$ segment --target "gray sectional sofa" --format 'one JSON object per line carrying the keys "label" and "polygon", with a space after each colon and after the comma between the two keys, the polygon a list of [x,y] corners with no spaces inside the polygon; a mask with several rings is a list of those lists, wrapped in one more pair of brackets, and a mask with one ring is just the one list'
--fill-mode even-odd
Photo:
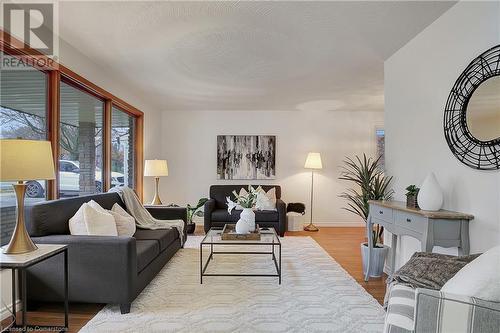
{"label": "gray sectional sofa", "polygon": [[[162,230],[153,230],[137,229],[133,237],[117,236],[80,236],[70,235],[68,221],[84,202],[94,200],[106,209],[110,209],[116,202],[124,208],[124,204],[116,192],[42,202],[26,207],[26,224],[30,235],[35,243],[69,244],[69,302],[100,303],[110,303],[119,304],[122,313],[128,313],[132,302],[156,275],[181,246],[179,234],[176,229]],[[28,306],[33,307],[38,301],[63,301],[63,283],[62,256],[55,256],[40,265],[36,265],[29,269],[27,276],[27,288]],[[186,208],[163,208],[149,208],[149,210],[154,217],[160,219],[182,219],[186,223]]]}
{"label": "gray sectional sofa", "polygon": [[[204,210],[204,228],[205,232],[209,231],[211,227],[218,227],[222,228],[226,223],[233,224],[239,220],[241,210],[233,210],[230,215],[227,210],[227,205],[226,196],[234,200],[233,190],[239,192],[241,188],[247,189],[249,185],[211,185],[209,192],[209,200],[205,203]],[[280,236],[284,236],[286,229],[286,205],[281,198],[281,187],[276,185],[261,185],[264,190],[269,191],[272,187],[276,188],[276,211],[256,211],[255,214],[256,223],[261,227],[273,227]],[[259,185],[252,185],[256,187]]]}

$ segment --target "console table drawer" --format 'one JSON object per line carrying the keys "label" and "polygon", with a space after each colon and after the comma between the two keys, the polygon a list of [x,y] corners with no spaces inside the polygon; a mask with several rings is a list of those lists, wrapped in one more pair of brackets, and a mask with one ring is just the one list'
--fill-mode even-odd
{"label": "console table drawer", "polygon": [[400,226],[420,233],[423,233],[426,227],[427,223],[426,218],[421,216],[400,211],[395,212],[396,216],[395,223]]}
{"label": "console table drawer", "polygon": [[370,207],[371,211],[370,212],[372,215],[372,217],[391,223],[393,223],[393,210],[389,208],[374,205]]}

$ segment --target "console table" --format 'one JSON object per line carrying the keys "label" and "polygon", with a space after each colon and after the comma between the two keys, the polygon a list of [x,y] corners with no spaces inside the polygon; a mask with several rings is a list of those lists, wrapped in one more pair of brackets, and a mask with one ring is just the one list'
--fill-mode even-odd
{"label": "console table", "polygon": [[469,221],[473,219],[473,215],[445,210],[433,211],[427,211],[416,208],[408,208],[404,202],[392,201],[369,201],[369,215],[366,223],[369,252],[367,269],[365,275],[365,281],[369,280],[370,263],[373,240],[372,230],[374,224],[379,224],[392,234],[391,253],[391,272],[393,272],[395,267],[395,259],[398,236],[408,235],[418,239],[421,243],[421,250],[425,252],[432,252],[433,246],[450,247],[458,247],[459,254],[469,254]]}

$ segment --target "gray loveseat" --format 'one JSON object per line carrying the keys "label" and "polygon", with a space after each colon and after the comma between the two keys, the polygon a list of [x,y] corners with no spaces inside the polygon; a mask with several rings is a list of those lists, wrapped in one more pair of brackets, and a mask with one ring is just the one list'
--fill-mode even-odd
{"label": "gray loveseat", "polygon": [[[228,214],[226,196],[234,200],[233,190],[239,192],[241,188],[247,189],[249,185],[211,185],[209,192],[209,200],[205,203],[204,210],[204,228],[205,232],[209,231],[211,227],[223,227],[226,223],[235,224],[239,219],[241,210],[233,209],[231,214]],[[276,211],[255,211],[256,222],[261,227],[273,227],[279,235],[283,237],[286,230],[286,205],[281,198],[281,190],[280,186],[274,185],[261,185],[264,190],[269,191],[272,187],[276,188]],[[252,185],[256,187],[259,185]]]}
{"label": "gray loveseat", "polygon": [[[119,236],[76,236],[69,233],[68,221],[84,202],[94,200],[106,209],[110,209],[116,202],[124,208],[124,204],[116,192],[42,202],[26,207],[26,224],[30,235],[35,243],[69,244],[69,300],[73,302],[96,303],[110,303],[119,304],[122,313],[128,313],[132,302],[177,251],[181,246],[179,235],[176,229],[162,230],[153,230],[137,229],[133,237]],[[56,256],[39,265],[35,265],[29,269],[27,276],[27,288],[28,306],[32,308],[39,301],[63,301],[63,283],[62,256]],[[150,208],[151,215],[159,219],[181,219],[186,221],[186,208]]]}

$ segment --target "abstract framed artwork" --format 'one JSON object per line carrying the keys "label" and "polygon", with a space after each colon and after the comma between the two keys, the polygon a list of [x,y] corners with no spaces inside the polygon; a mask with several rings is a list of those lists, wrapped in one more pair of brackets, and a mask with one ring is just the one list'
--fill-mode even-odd
{"label": "abstract framed artwork", "polygon": [[217,178],[226,180],[233,179],[275,179],[276,169],[275,165],[276,161],[276,136],[268,135],[219,135],[217,138]]}

